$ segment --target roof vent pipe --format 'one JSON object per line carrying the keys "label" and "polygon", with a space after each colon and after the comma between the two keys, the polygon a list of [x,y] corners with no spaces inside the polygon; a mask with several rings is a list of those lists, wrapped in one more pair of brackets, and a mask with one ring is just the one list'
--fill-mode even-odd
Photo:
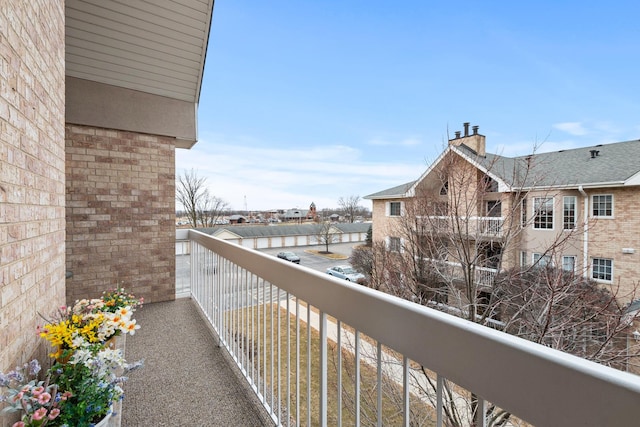
{"label": "roof vent pipe", "polygon": [[466,122],[463,124],[464,128],[464,137],[470,136],[469,135],[469,127],[470,123],[468,122]]}
{"label": "roof vent pipe", "polygon": [[590,150],[591,158],[594,158],[598,156],[599,152],[598,150]]}
{"label": "roof vent pipe", "polygon": [[475,125],[477,126],[474,126],[472,127],[473,135],[477,135],[478,133],[479,126]]}
{"label": "roof vent pipe", "polygon": [[461,135],[461,131],[456,131],[455,134],[455,139],[459,139]]}

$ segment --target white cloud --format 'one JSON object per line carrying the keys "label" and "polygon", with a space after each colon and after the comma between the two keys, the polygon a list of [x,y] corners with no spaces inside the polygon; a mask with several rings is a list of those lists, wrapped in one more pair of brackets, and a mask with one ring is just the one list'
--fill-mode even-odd
{"label": "white cloud", "polygon": [[[374,162],[363,159],[363,153],[356,148],[340,145],[284,148],[280,147],[266,148],[267,144],[249,140],[230,140],[218,135],[210,141],[203,139],[190,150],[176,150],[176,173],[180,174],[192,168],[201,176],[206,177],[212,193],[228,202],[232,209],[244,209],[245,201],[249,210],[261,210],[278,208],[307,207],[313,202],[320,208],[336,208],[338,198],[353,195],[363,196],[416,179],[427,166],[421,161],[411,164],[390,161]],[[363,200],[362,205],[370,207],[369,200]]]}
{"label": "white cloud", "polygon": [[553,128],[557,129],[575,136],[583,136],[588,134],[588,131],[583,126],[582,122],[564,122],[560,123],[552,124]]}

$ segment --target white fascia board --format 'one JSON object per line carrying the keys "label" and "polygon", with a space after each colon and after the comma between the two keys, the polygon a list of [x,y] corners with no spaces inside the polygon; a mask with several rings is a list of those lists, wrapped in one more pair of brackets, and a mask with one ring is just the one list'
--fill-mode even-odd
{"label": "white fascia board", "polygon": [[[403,197],[412,197],[415,195],[415,191],[417,187],[436,167],[442,160],[453,148],[450,144],[439,156],[414,183],[405,194]],[[455,151],[461,154],[456,149]]]}
{"label": "white fascia board", "polygon": [[640,185],[640,171],[638,171],[638,172],[629,178],[625,181],[624,185],[629,186]]}
{"label": "white fascia board", "polygon": [[493,179],[495,181],[498,183],[498,192],[509,192],[513,189],[505,182],[501,178],[494,174],[479,163],[473,158],[464,153],[460,150],[454,146],[450,149],[458,154],[476,168]]}

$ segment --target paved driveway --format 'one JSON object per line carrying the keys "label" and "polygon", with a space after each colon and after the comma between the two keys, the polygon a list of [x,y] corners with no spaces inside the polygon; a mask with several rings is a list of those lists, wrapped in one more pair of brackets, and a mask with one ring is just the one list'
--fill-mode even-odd
{"label": "paved driveway", "polygon": [[350,243],[338,243],[329,245],[329,251],[335,254],[343,255],[345,259],[331,259],[324,256],[306,252],[310,250],[319,251],[325,251],[325,245],[311,246],[304,246],[281,248],[261,249],[258,251],[275,256],[278,252],[285,251],[290,251],[296,253],[300,258],[300,265],[311,268],[318,271],[324,272],[330,267],[335,265],[348,264],[348,257],[350,257],[353,247],[357,245],[363,244],[363,242],[354,242]]}
{"label": "paved driveway", "polygon": [[[348,264],[348,258],[351,254],[353,247],[365,243],[363,242],[353,242],[351,243],[340,243],[332,244],[328,247],[331,253],[344,255],[345,259],[331,259],[323,256],[305,252],[309,250],[322,251],[325,249],[324,245],[310,246],[303,246],[282,248],[260,249],[259,251],[276,257],[276,254],[281,251],[290,251],[296,253],[301,259],[300,265],[325,273],[328,268],[335,265]],[[190,278],[190,255],[178,255],[176,258],[176,286],[177,294],[184,292],[188,294]]]}

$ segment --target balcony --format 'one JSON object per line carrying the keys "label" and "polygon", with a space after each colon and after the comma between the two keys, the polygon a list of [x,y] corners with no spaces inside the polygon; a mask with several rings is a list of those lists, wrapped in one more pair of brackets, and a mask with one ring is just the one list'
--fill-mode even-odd
{"label": "balcony", "polygon": [[[127,386],[123,418],[126,425],[148,425],[146,417],[177,413],[179,418],[164,420],[164,424],[259,425],[444,425],[448,407],[457,407],[460,425],[487,426],[498,407],[512,414],[506,425],[554,425],[573,426],[636,425],[640,393],[639,377],[608,368],[430,309],[287,262],[190,230],[185,237],[189,242],[191,276],[189,292],[192,298],[156,304],[141,309],[139,319],[144,328],[127,343],[128,358],[147,356],[146,370],[134,372]],[[232,372],[225,360],[235,367]]]}
{"label": "balcony", "polygon": [[426,216],[424,217],[418,217],[420,227],[433,230],[439,233],[453,233],[457,234],[462,233],[470,237],[488,239],[503,238],[504,217],[479,217],[475,216],[469,217],[437,216]]}

